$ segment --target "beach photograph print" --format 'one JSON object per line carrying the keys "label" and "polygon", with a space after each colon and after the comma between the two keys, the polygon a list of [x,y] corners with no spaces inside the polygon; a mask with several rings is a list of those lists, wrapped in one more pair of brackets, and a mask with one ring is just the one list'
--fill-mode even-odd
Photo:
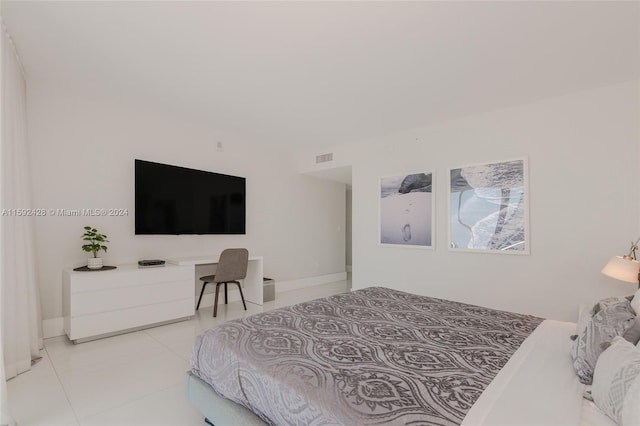
{"label": "beach photograph print", "polygon": [[433,172],[406,174],[380,177],[380,227],[379,241],[381,245],[404,246],[418,248],[433,248],[434,209],[433,188]]}
{"label": "beach photograph print", "polygon": [[449,179],[449,231],[450,249],[457,250],[512,254],[529,254],[528,225],[527,163],[525,158],[518,160],[451,169]]}

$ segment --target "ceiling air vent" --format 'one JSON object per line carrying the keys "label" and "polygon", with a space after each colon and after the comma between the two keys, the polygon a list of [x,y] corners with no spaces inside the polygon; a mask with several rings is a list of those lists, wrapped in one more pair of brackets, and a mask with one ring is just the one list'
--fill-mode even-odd
{"label": "ceiling air vent", "polygon": [[333,153],[326,153],[328,154],[324,154],[316,156],[316,164],[332,161],[333,159]]}

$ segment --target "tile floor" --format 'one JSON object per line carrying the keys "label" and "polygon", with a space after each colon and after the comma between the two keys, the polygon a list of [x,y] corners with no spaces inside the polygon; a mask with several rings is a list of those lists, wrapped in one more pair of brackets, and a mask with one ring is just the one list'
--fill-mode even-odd
{"label": "tile floor", "polygon": [[203,308],[190,320],[75,345],[64,336],[46,339],[42,359],[31,370],[8,381],[9,408],[19,426],[44,425],[107,425],[111,426],[130,425],[205,425],[203,418],[184,398],[183,374],[189,369],[189,357],[194,338],[206,329],[228,320],[350,290],[350,280],[276,294],[276,300],[260,306],[248,303],[246,313],[242,308],[241,301],[219,306],[217,319],[212,317],[212,307]]}

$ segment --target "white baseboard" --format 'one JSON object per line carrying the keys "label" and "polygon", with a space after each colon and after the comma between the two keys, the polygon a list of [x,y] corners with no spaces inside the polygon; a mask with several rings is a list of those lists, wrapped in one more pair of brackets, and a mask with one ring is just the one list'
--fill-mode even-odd
{"label": "white baseboard", "polygon": [[275,281],[275,289],[276,293],[280,293],[288,291],[330,283],[344,281],[347,279],[347,272],[337,273],[319,276],[287,281]]}
{"label": "white baseboard", "polygon": [[[275,286],[276,293],[278,293],[330,283],[347,280],[347,272],[337,273],[286,281],[276,281]],[[49,338],[65,335],[64,328],[64,321],[62,317],[43,320],[43,338]],[[200,307],[212,307],[214,299],[215,286],[209,286],[206,291],[201,302]],[[232,302],[241,300],[237,289],[229,285],[228,294],[228,301]],[[219,304],[224,304],[224,289],[220,287]],[[196,296],[196,303],[199,296],[198,293]]]}
{"label": "white baseboard", "polygon": [[43,334],[43,338],[48,338],[60,336],[65,335],[64,328],[64,321],[63,317],[54,318],[43,320],[42,324]]}

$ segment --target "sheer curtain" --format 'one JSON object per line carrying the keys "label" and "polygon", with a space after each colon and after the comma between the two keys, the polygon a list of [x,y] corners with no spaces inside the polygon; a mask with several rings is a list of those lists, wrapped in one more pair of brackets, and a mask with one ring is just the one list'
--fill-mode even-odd
{"label": "sheer curtain", "polygon": [[[16,49],[2,21],[1,47],[2,73],[0,113],[2,134],[0,155],[1,191],[1,207],[3,212],[0,230],[1,276],[1,293],[0,313],[4,375],[6,380],[30,369],[33,360],[39,357],[39,350],[42,346],[42,329],[40,315],[40,303],[35,271],[35,251],[33,221],[32,217],[14,215],[11,209],[31,208],[31,201],[27,146],[26,85],[23,70]],[[1,380],[4,391],[5,380]],[[3,404],[6,395],[3,391]]]}

